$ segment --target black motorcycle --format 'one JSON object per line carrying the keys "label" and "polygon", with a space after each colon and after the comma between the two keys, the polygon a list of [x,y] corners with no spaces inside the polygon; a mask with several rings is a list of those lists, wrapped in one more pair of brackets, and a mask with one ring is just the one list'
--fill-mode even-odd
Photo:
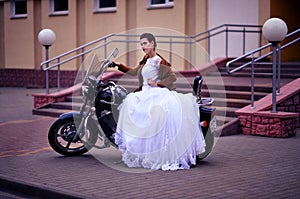
{"label": "black motorcycle", "polygon": [[[108,58],[102,61],[98,61],[98,56],[94,54],[82,83],[83,104],[81,105],[80,110],[63,114],[54,122],[50,128],[48,135],[48,141],[53,149],[60,154],[67,156],[82,155],[92,148],[104,149],[111,146],[118,147],[115,142],[114,137],[116,130],[118,118],[118,107],[124,100],[128,93],[126,89],[112,81],[104,82],[103,76],[107,69],[112,63],[110,60],[112,57],[116,57],[118,53],[118,49],[115,49]],[[198,105],[199,103],[200,118],[199,125],[201,125],[202,131],[205,138],[206,145],[205,152],[197,156],[198,160],[205,158],[212,150],[214,143],[214,132],[216,128],[216,116],[215,118],[216,109],[208,106],[213,103],[213,98],[201,98],[201,91],[203,79],[198,75],[194,80],[193,89]]]}

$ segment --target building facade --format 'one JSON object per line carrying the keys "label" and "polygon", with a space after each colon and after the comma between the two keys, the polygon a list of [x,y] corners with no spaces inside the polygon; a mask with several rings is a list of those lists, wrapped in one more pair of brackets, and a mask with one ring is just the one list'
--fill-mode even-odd
{"label": "building facade", "polygon": [[[129,30],[147,27],[156,27],[173,30],[186,35],[193,35],[207,30],[222,24],[248,24],[263,25],[264,22],[271,17],[279,17],[286,21],[288,26],[289,32],[300,27],[298,18],[299,3],[295,0],[290,0],[288,4],[283,0],[165,0],[58,0],[2,0],[0,3],[0,69],[21,69],[40,70],[40,64],[45,58],[44,48],[38,43],[38,33],[45,28],[51,28],[56,34],[56,41],[50,49],[50,58],[58,55],[99,38],[112,33],[121,33]],[[299,55],[293,51],[287,53],[288,59],[295,60],[299,60]],[[77,70],[80,64],[70,64],[61,69],[64,70]],[[216,50],[211,52],[211,58],[224,56],[224,52]],[[258,46],[258,40],[255,38],[246,42],[255,46],[246,49],[251,50]],[[239,56],[241,52],[235,52],[235,49],[241,47],[233,47],[231,56]],[[218,46],[222,41],[215,40],[213,45]],[[205,42],[202,47],[207,48]]]}

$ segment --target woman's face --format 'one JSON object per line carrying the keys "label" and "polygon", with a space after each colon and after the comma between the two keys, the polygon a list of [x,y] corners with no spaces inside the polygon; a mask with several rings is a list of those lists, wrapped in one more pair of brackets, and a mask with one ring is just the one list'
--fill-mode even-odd
{"label": "woman's face", "polygon": [[141,46],[144,53],[148,54],[153,51],[154,47],[154,42],[152,41],[153,42],[149,42],[147,38],[142,38],[140,41]]}

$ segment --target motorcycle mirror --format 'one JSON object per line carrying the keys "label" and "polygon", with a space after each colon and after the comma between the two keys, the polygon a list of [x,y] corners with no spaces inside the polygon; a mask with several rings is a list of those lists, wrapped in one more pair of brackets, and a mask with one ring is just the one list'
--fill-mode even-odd
{"label": "motorcycle mirror", "polygon": [[119,51],[118,48],[115,48],[113,52],[112,51],[112,55],[114,58],[118,55]]}

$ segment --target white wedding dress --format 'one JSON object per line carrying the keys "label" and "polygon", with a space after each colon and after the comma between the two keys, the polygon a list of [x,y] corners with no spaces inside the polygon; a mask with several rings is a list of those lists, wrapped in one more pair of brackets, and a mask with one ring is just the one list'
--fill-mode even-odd
{"label": "white wedding dress", "polygon": [[161,59],[159,55],[147,60],[142,72],[144,83],[142,91],[129,94],[119,108],[120,113],[115,136],[115,141],[122,153],[122,159],[128,167],[140,167],[154,169],[170,170],[187,169],[196,164],[196,155],[205,151],[205,143],[199,123],[199,108],[195,101],[195,97],[191,94],[183,94],[168,90],[167,88],[151,87],[147,85],[147,79],[158,81],[158,69]]}

